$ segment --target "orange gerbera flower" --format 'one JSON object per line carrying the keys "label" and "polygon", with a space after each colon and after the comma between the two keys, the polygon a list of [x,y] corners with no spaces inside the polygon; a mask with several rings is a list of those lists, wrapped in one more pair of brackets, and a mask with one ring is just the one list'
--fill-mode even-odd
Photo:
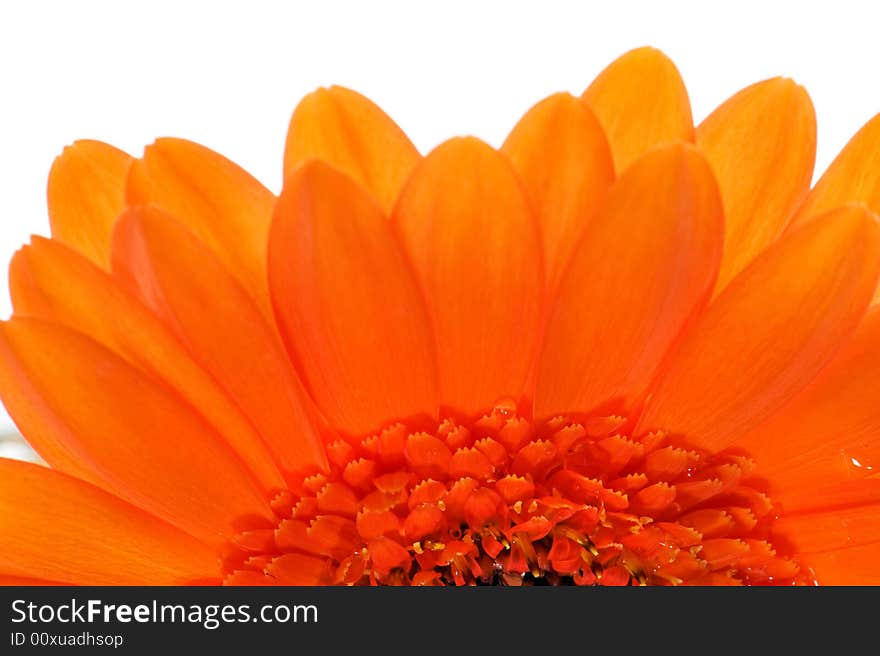
{"label": "orange gerbera flower", "polygon": [[11,262],[14,316],[0,327],[0,394],[19,428],[52,468],[0,460],[0,579],[6,582],[109,584],[703,584],[880,583],[880,479],[871,467],[880,453],[880,310],[873,306],[880,261],[880,115],[863,127],[811,191],[816,121],[806,92],[785,78],[764,81],[735,94],[694,130],[686,91],[673,64],[655,49],[629,52],[601,73],[580,99],[558,93],[528,111],[499,151],[473,138],[451,139],[423,158],[397,126],[368,99],[342,88],[319,89],[296,108],[287,138],[284,187],[279,199],[229,161],[193,142],[160,139],[138,160],[99,142],[77,142],[58,157],[48,181],[52,240],[36,237]]}

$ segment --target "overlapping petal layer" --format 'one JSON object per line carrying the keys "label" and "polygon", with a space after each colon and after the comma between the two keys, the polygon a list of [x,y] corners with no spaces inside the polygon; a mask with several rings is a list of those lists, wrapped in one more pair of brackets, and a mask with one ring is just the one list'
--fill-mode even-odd
{"label": "overlapping petal layer", "polygon": [[274,196],[254,178],[226,158],[200,145],[181,139],[161,139],[145,149],[143,157],[133,163],[126,183],[126,201],[129,206],[154,204],[182,221],[212,249],[234,275],[244,284],[267,314],[271,317],[266,280],[266,246]]}
{"label": "overlapping petal layer", "polygon": [[709,166],[694,148],[677,144],[656,149],[633,164],[612,189],[604,208],[585,232],[566,271],[550,315],[539,365],[535,412],[538,417],[577,412],[590,412],[611,401],[615,405],[604,409],[622,414],[633,410],[673,341],[708,299],[718,271],[723,241],[721,200]]}
{"label": "overlapping petal layer", "polygon": [[770,248],[745,269],[710,305],[672,355],[652,394],[639,424],[644,430],[658,427],[687,436],[693,445],[712,451],[721,450],[777,410],[815,376],[850,335],[863,316],[875,288],[880,267],[880,226],[873,215],[858,206],[830,212]]}
{"label": "overlapping petal layer", "polygon": [[[120,282],[79,255],[58,242],[36,237],[16,254],[10,266],[10,288],[16,316],[37,318],[68,327],[99,342],[145,373],[162,381],[178,393],[180,398],[198,411],[241,456],[268,490],[281,484],[280,474],[263,443],[248,419],[174,336],[171,330],[155,316]],[[53,466],[82,475],[79,461],[64,456],[55,433],[38,431],[31,423],[26,434],[37,451]],[[25,420],[18,417],[16,410],[7,399],[7,408],[23,432]]]}
{"label": "overlapping petal layer", "polygon": [[293,172],[288,178],[274,217],[269,255],[269,272],[274,303],[285,341],[318,406],[335,426],[348,433],[358,434],[382,427],[389,419],[421,414],[436,416],[437,398],[433,340],[427,313],[409,265],[386,217],[372,198],[348,177],[324,163],[312,160]]}
{"label": "overlapping petal layer", "polygon": [[20,578],[41,579],[51,583],[97,585],[175,585],[216,580],[218,558],[214,550],[183,532],[99,489],[69,476],[30,464],[0,459],[0,584],[25,584]]}
{"label": "overlapping petal layer", "polygon": [[335,86],[317,90],[302,100],[294,112],[288,131],[284,161],[285,178],[303,161],[314,158],[325,161],[361,184],[373,194],[383,210],[389,213],[401,188],[410,172],[420,159],[418,152],[404,133],[382,110],[364,96],[343,87]]}
{"label": "overlapping petal layer", "polygon": [[471,137],[448,141],[424,158],[402,191],[392,218],[409,256],[426,299],[435,334],[440,404],[471,415],[490,407],[501,397],[519,399],[528,391],[543,302],[543,262],[537,223],[510,164],[489,146]]}
{"label": "overlapping petal layer", "polygon": [[82,140],[71,145],[56,159],[50,171],[47,190],[49,218],[53,237],[74,248],[100,266],[107,268],[109,264],[109,246],[113,223],[125,206],[125,185],[129,171],[134,159],[122,151],[102,142]]}
{"label": "overlapping petal layer", "polygon": [[602,71],[582,95],[582,99],[595,113],[604,129],[612,150],[616,170],[619,174],[647,150],[659,144],[681,141],[694,142],[694,131],[690,103],[685,85],[675,65],[659,50],[646,47],[631,51],[623,55]]}
{"label": "overlapping petal layer", "polygon": [[214,432],[197,412],[159,382],[142,373],[110,351],[82,334],[36,319],[14,318],[3,325],[0,334],[0,393],[24,434],[51,434],[60,450],[83,466],[100,486],[208,543],[217,545],[231,536],[236,523],[258,521],[269,516],[264,491],[236,453]]}
{"label": "overlapping petal layer", "polygon": [[880,413],[880,313],[869,308],[880,274],[879,120],[868,121],[810,191],[816,119],[807,93],[788,79],[770,79],[737,92],[694,130],[687,91],[674,64],[656,49],[628,52],[602,72],[581,97],[553,94],[525,114],[499,152],[474,138],[452,139],[422,158],[398,125],[368,99],[343,87],[321,89],[302,100],[291,121],[285,149],[285,184],[279,199],[234,163],[203,147],[180,139],[159,139],[138,160],[101,142],[78,141],[55,160],[47,188],[53,240],[36,238],[14,256],[9,272],[15,316],[0,327],[0,396],[21,430],[53,469],[0,460],[0,584],[125,584],[530,583],[668,583],[880,583]]}
{"label": "overlapping petal layer", "polygon": [[150,207],[132,210],[117,221],[113,242],[112,268],[178,337],[201,366],[219,382],[254,425],[284,470],[300,472],[323,467],[326,461],[319,432],[320,422],[312,403],[294,372],[272,324],[268,323],[255,302],[208,248],[173,218]]}
{"label": "overlapping petal layer", "polygon": [[733,96],[712,113],[697,129],[695,142],[711,163],[722,192],[725,220],[725,252],[717,287],[722,288],[781,233],[809,189],[816,150],[816,121],[811,101],[805,91],[790,80],[777,78],[750,86]]}
{"label": "overlapping petal layer", "polygon": [[556,94],[539,103],[526,114],[507,138],[502,150],[510,159],[528,194],[540,225],[547,284],[551,290],[555,287],[572,252],[590,221],[597,212],[614,179],[614,166],[604,132],[592,112],[570,94]]}

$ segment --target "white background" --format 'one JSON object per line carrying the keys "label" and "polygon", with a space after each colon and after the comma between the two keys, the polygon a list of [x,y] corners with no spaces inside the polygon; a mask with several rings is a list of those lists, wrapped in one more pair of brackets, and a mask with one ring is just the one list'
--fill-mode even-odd
{"label": "white background", "polygon": [[[412,2],[170,2],[0,1],[0,316],[9,315],[5,263],[31,233],[49,234],[45,208],[45,178],[52,161],[65,145],[78,138],[104,139],[136,155],[157,136],[181,136],[201,142],[240,163],[273,190],[279,190],[283,143],[289,114],[299,98],[319,85],[344,84],[369,95],[392,115],[424,153],[452,134],[475,134],[498,146],[519,116],[539,98],[561,89],[579,93],[607,63],[630,48],[651,44],[664,50],[678,65],[688,85],[696,122],[738,88],[773,75],[788,75],[807,87],[817,108],[819,131],[817,172],[821,172],[852,133],[880,109],[880,2],[622,2]],[[10,425],[0,410],[0,428]]]}

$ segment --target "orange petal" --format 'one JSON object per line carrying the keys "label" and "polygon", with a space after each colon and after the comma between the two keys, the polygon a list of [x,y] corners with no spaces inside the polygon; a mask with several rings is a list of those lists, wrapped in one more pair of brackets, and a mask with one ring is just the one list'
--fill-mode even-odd
{"label": "orange petal", "polygon": [[55,586],[64,585],[61,582],[27,577],[11,576],[0,574],[0,586],[25,586],[29,587],[50,586]]}
{"label": "orange petal", "polygon": [[[880,477],[873,475],[850,480],[835,480],[833,475],[826,480],[818,479],[812,481],[810,490],[803,490],[800,495],[789,494],[779,506],[783,515],[790,515],[821,511],[829,511],[834,509],[858,506],[867,504],[880,503]],[[774,490],[773,501],[778,501]]]}
{"label": "orange petal", "polygon": [[65,584],[94,585],[175,585],[219,579],[220,561],[211,549],[179,530],[93,486],[47,468],[12,460],[0,459],[0,572],[3,576],[45,579]]}
{"label": "orange petal", "polygon": [[694,445],[713,451],[723,448],[778,409],[813,378],[855,328],[864,313],[876,285],[880,263],[880,228],[872,215],[859,207],[840,209],[788,236],[763,253],[725,288],[682,341],[652,395],[638,426],[644,430],[659,428],[685,435]]}
{"label": "orange petal", "polygon": [[880,308],[873,308],[865,318],[852,338],[843,345],[837,355],[809,386],[757,428],[736,442],[736,446],[747,450],[759,465],[762,477],[767,478],[773,498],[787,507],[803,498],[813,499],[818,486],[857,480],[876,474],[880,469]]}
{"label": "orange petal", "polygon": [[502,152],[509,157],[526,188],[541,227],[548,288],[555,288],[562,270],[585,227],[594,215],[615,177],[609,148],[601,127],[590,109],[569,94],[558,93],[540,102],[523,117],[505,141]]}
{"label": "orange petal", "polygon": [[84,335],[40,320],[13,318],[0,327],[0,395],[23,434],[51,432],[66,451],[90,466],[101,487],[211,544],[233,535],[233,523],[245,517],[267,518],[271,515],[262,492],[233,452],[188,405],[176,398],[169,390]]}
{"label": "orange petal", "polygon": [[291,472],[326,467],[326,460],[318,427],[317,413],[295,373],[275,332],[246,291],[206,246],[180,223],[155,208],[146,207],[129,211],[118,220],[114,233],[112,248],[112,268],[114,273],[127,281],[188,348],[200,365],[220,382],[262,435],[284,470]]}
{"label": "orange petal", "polygon": [[[10,264],[10,289],[16,316],[26,316],[45,319],[67,326],[91,337],[144,371],[164,381],[201,413],[241,456],[260,480],[267,491],[283,485],[283,479],[272,456],[257,433],[236,405],[208,374],[194,361],[186,349],[152,313],[110,275],[57,241],[34,237],[31,244],[18,251]],[[50,465],[82,478],[94,480],[77,460],[64,453],[52,430],[44,433],[33,430],[28,435],[29,441]]]}
{"label": "orange petal", "polygon": [[677,69],[671,60],[658,50],[646,46],[626,53],[604,69],[583,94],[582,98],[595,113],[603,127],[610,143],[616,171],[620,173],[647,150],[658,144],[678,141],[693,142],[694,132],[690,104],[685,86]]}
{"label": "orange petal", "polygon": [[828,168],[807,197],[792,223],[793,228],[832,209],[851,203],[863,203],[876,213],[880,213],[880,114],[877,114],[862,127],[851,139]]}
{"label": "orange petal", "polygon": [[423,413],[436,414],[436,385],[430,327],[419,290],[390,225],[374,200],[349,178],[322,161],[311,160],[288,177],[274,217],[269,250],[270,281],[279,322],[289,350],[317,404],[334,426],[353,435],[376,429],[389,421]]}
{"label": "orange petal", "polygon": [[718,282],[719,290],[780,234],[809,189],[816,153],[816,121],[813,106],[806,91],[789,79],[776,78],[749,86],[736,94],[714,111],[697,129],[696,142],[711,164],[720,188],[724,204],[726,233],[724,255]]}
{"label": "orange petal", "polygon": [[798,561],[811,570],[817,582],[822,585],[880,585],[880,572],[876,566],[880,553],[880,497],[872,503],[824,511],[784,515],[773,524],[772,538],[794,550]]}
{"label": "orange petal", "polygon": [[68,146],[54,162],[50,171],[47,190],[49,218],[53,236],[86,256],[100,266],[107,268],[109,264],[109,242],[113,223],[125,205],[125,183],[133,158],[124,152],[102,142],[83,140]]}
{"label": "orange petal", "polygon": [[[852,138],[828,168],[809,194],[790,225],[798,226],[832,209],[851,203],[863,203],[874,212],[880,214],[880,113],[866,123]],[[873,298],[873,304],[880,304],[880,285]]]}
{"label": "orange petal", "polygon": [[859,586],[880,585],[880,573],[878,573],[877,563],[880,558],[880,541],[841,549],[800,555],[797,560],[807,572],[811,572],[813,577],[822,585],[839,586]]}
{"label": "orange petal", "polygon": [[310,158],[322,159],[361,184],[372,193],[384,211],[389,214],[399,192],[409,174],[420,158],[419,153],[402,130],[377,106],[365,97],[349,89],[335,86],[319,89],[304,98],[294,111],[288,131],[284,160],[285,178],[301,163]]}
{"label": "orange petal", "polygon": [[629,167],[608,195],[607,204],[586,231],[563,278],[546,330],[544,351],[539,362],[535,412],[538,417],[589,410],[614,398],[623,404],[616,412],[629,410],[651,380],[665,352],[691,316],[704,306],[713,287],[721,258],[723,231],[721,199],[709,166],[693,146],[676,145],[657,148]]}
{"label": "orange petal", "polygon": [[198,144],[180,139],[162,138],[145,149],[143,157],[132,165],[126,192],[128,205],[155,204],[184,223],[215,252],[221,260],[249,291],[269,318],[271,313],[266,276],[266,248],[274,195],[244,170],[222,156]]}
{"label": "orange petal", "polygon": [[465,413],[484,411],[502,396],[520,397],[526,390],[536,340],[543,285],[541,249],[537,226],[510,165],[500,154],[475,138],[459,138],[446,142],[427,156],[415,171],[402,192],[393,217],[424,289],[435,330],[441,404]]}
{"label": "orange petal", "polygon": [[297,553],[287,553],[273,560],[266,568],[266,573],[275,580],[277,585],[294,586],[308,586],[329,585],[332,579],[329,570],[329,564],[327,559],[314,557]]}

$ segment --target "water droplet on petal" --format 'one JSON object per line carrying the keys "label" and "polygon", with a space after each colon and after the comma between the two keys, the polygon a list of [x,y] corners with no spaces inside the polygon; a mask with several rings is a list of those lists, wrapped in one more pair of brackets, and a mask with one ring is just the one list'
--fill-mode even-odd
{"label": "water droplet on petal", "polygon": [[515,415],[517,410],[517,405],[515,400],[511,397],[506,396],[498,399],[493,406],[493,412],[498,415],[506,419]]}
{"label": "water droplet on petal", "polygon": [[866,474],[875,470],[874,465],[869,461],[865,455],[844,451],[843,455],[848,464],[852,467],[858,470],[860,474]]}

